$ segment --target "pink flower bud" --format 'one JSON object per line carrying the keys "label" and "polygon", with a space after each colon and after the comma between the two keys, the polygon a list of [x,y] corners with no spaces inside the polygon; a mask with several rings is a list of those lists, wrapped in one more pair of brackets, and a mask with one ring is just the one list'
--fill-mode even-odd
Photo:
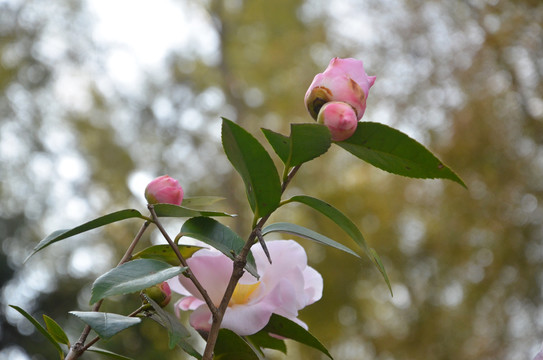
{"label": "pink flower bud", "polygon": [[167,175],[164,175],[155,179],[148,184],[145,190],[145,197],[149,204],[164,203],[172,204],[176,205],[180,205],[183,199],[183,190],[178,181],[172,178]]}
{"label": "pink flower bud", "polygon": [[[169,285],[166,281],[161,283],[153,286],[146,289],[141,292],[146,294],[149,298],[156,302],[159,306],[164,307],[170,302],[171,298],[171,290]],[[146,301],[143,302],[146,303]]]}
{"label": "pink flower bud", "polygon": [[317,120],[318,122],[327,126],[331,133],[333,141],[342,141],[352,136],[357,127],[358,121],[354,110],[348,103],[332,101],[325,104],[320,109]]}
{"label": "pink flower bud", "polygon": [[376,76],[368,76],[365,72],[362,61],[350,58],[346,59],[335,58],[330,61],[328,66],[324,72],[316,75],[305,96],[305,104],[309,112],[314,119],[317,119],[320,108],[326,103],[330,101],[339,101],[347,103],[352,106],[356,114],[357,120],[361,119],[365,111],[366,105],[366,101],[370,88],[375,83]]}

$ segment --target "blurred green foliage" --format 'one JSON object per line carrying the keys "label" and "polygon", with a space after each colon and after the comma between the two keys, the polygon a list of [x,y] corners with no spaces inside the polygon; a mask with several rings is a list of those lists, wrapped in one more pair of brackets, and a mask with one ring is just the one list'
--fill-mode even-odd
{"label": "blurred green foliage", "polygon": [[[22,265],[33,246],[48,233],[124,207],[144,207],[139,179],[165,174],[179,179],[188,195],[216,195],[228,197],[229,211],[241,216],[224,222],[244,236],[250,231],[250,213],[242,185],[222,154],[219,138],[220,115],[231,118],[262,139],[261,126],[287,135],[290,122],[312,122],[303,105],[303,96],[314,75],[324,69],[332,56],[363,59],[368,75],[377,75],[364,119],[386,123],[410,134],[434,152],[463,178],[469,190],[447,181],[428,181],[400,178],[365,165],[337,147],[302,168],[287,193],[320,197],[347,213],[382,257],[390,277],[395,296],[391,298],[384,282],[369,262],[298,239],[308,250],[310,263],[325,276],[324,299],[304,310],[301,316],[336,359],[526,359],[534,355],[543,339],[542,300],[543,222],[543,7],[539,1],[350,0],[206,1],[180,0],[176,4],[192,14],[198,14],[214,35],[215,49],[204,53],[199,42],[170,52],[159,72],[141,69],[141,80],[132,87],[116,83],[107,66],[118,45],[98,43],[92,30],[95,24],[87,2],[72,0],[0,2],[0,233],[1,237],[0,360],[24,353],[36,359],[52,359],[56,354],[25,320],[7,309],[10,302],[41,318],[43,312],[65,327],[72,342],[79,336],[81,324],[66,313],[71,310],[87,311],[91,281],[114,265],[138,228],[136,219],[79,237],[67,246],[54,246]],[[164,332],[153,322],[145,322],[102,345],[108,349],[137,359],[180,358],[180,352],[168,352]],[[272,220],[298,223],[349,245],[349,240],[333,223],[307,208],[289,205]],[[139,306],[138,297],[124,296],[105,302],[103,311],[127,313]],[[320,359],[320,353],[291,345],[288,358]],[[135,16],[127,4],[126,17]],[[161,37],[149,26],[150,36]]]}

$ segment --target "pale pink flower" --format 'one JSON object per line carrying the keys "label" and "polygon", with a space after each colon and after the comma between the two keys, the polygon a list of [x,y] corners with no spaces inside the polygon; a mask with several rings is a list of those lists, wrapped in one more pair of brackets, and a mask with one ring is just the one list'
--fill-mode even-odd
{"label": "pale pink flower", "polygon": [[305,95],[305,103],[308,110],[313,118],[317,119],[320,108],[326,103],[330,101],[339,101],[347,103],[352,106],[357,116],[357,120],[361,119],[365,111],[367,97],[371,86],[374,84],[376,77],[367,75],[364,69],[362,61],[350,58],[345,59],[333,58],[324,72],[316,75]]}
{"label": "pale pink flower", "polygon": [[543,360],[543,347],[536,355],[533,360]]}
{"label": "pale pink flower", "polygon": [[149,204],[164,203],[179,205],[182,203],[183,197],[183,190],[178,181],[172,178],[167,175],[163,175],[151,181],[147,186],[145,190],[145,197]]}
{"label": "pale pink flower", "polygon": [[[303,248],[293,240],[278,240],[266,242],[273,263],[270,264],[260,244],[253,245],[252,250],[260,277],[258,280],[248,273],[244,274],[237,285],[224,317],[221,327],[229,329],[242,336],[253,334],[264,328],[273,313],[286,317],[307,328],[306,324],[297,318],[299,310],[321,298],[323,287],[322,276],[315,270],[307,265],[307,257]],[[219,305],[232,273],[233,261],[216,250],[202,249],[187,260],[189,267],[206,290],[215,305]],[[212,316],[202,297],[191,281],[181,275],[168,281],[172,290],[185,296],[175,304],[176,311],[194,310],[190,316],[190,324],[199,331],[208,332],[211,326]]]}
{"label": "pale pink flower", "polygon": [[342,141],[352,136],[357,127],[358,121],[355,113],[353,109],[350,105],[343,102],[334,102],[327,102],[320,110],[318,116],[318,122],[327,126],[331,133],[333,141]]}

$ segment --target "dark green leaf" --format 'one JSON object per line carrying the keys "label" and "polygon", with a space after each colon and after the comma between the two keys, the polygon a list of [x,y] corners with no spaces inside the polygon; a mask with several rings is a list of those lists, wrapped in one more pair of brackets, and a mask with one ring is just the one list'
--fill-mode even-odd
{"label": "dark green leaf", "polygon": [[451,169],[446,166],[428,150],[421,144],[407,135],[395,129],[379,123],[367,122],[359,122],[356,132],[348,139],[337,144],[357,157],[385,171],[408,177],[417,178],[435,178],[448,179],[456,182],[465,187],[464,183]]}
{"label": "dark green leaf", "polygon": [[66,334],[62,328],[53,319],[46,315],[42,315],[45,322],[47,330],[51,335],[58,343],[68,345],[66,346],[70,347],[70,343],[68,338]]}
{"label": "dark green leaf", "polygon": [[[228,257],[233,260],[236,255],[239,254],[245,243],[236,233],[226,226],[213,219],[206,217],[196,217],[188,220],[184,223],[181,229],[181,233],[185,236],[192,237],[206,243],[220,251]],[[257,278],[259,277],[258,275],[254,258],[250,252],[247,258],[247,263],[245,267],[248,272]]]}
{"label": "dark green leaf", "polygon": [[272,336],[268,332],[264,331],[259,331],[258,333],[248,336],[247,337],[248,341],[254,345],[260,348],[264,348],[277,350],[283,352],[285,355],[287,352],[285,341]]}
{"label": "dark green leaf", "polygon": [[164,262],[151,259],[139,259],[130,261],[115,268],[104,274],[97,279],[92,286],[90,303],[92,304],[108,296],[130,293],[142,290],[154,285],[162,282],[182,273],[186,268],[176,266],[174,267]]}
{"label": "dark green leaf", "polygon": [[59,344],[51,334],[35,319],[29,314],[21,308],[17,306],[13,305],[9,305],[9,306],[17,311],[22,315],[28,320],[29,320],[36,329],[49,340],[49,341],[58,351],[61,359],[65,358],[64,357],[64,354],[62,349]]}
{"label": "dark green leaf", "polygon": [[69,229],[58,230],[52,233],[48,236],[40,241],[31,254],[27,258],[26,260],[39,251],[56,242],[93,229],[119,221],[131,218],[137,218],[148,219],[135,209],[125,209],[105,215],[95,219],[73,228]]}
{"label": "dark green leaf", "polygon": [[155,204],[153,206],[156,213],[158,217],[183,217],[206,216],[233,216],[233,215],[222,212],[203,210],[197,210],[171,204]]}
{"label": "dark green leaf", "polygon": [[170,313],[165,311],[154,301],[146,295],[144,295],[145,298],[155,311],[155,313],[151,315],[151,318],[162,326],[167,329],[169,337],[169,348],[172,349],[177,345],[190,355],[198,359],[202,359],[202,355],[197,352],[192,346],[192,345],[183,339],[190,337],[190,332],[183,326],[179,319]]}
{"label": "dark green leaf", "polygon": [[392,291],[389,279],[385,269],[376,252],[368,246],[362,234],[355,224],[346,216],[341,212],[329,204],[321,200],[307,196],[295,196],[284,203],[295,202],[302,203],[318,211],[333,221],[341,228],[364,250],[367,255],[377,267],[380,272],[383,276],[391,293]]}
{"label": "dark green leaf", "polygon": [[276,153],[285,165],[288,161],[290,156],[290,138],[286,136],[270,130],[262,128],[262,130],[266,138]]}
{"label": "dark green leaf", "polygon": [[232,331],[227,329],[220,329],[214,351],[214,360],[259,360],[259,356],[255,352],[244,339]]}
{"label": "dark green leaf", "polygon": [[86,351],[88,351],[104,355],[111,358],[121,360],[133,360],[133,359],[110,351],[93,347],[91,347]]}
{"label": "dark green leaf", "polygon": [[301,226],[290,223],[281,222],[269,225],[262,230],[262,236],[272,232],[280,232],[287,233],[306,238],[307,239],[315,241],[322,244],[330,246],[348,253],[357,257],[361,257],[357,253],[345,246],[329,238],[314,231]]}
{"label": "dark green leaf", "polygon": [[294,340],[301,343],[314,348],[320,351],[332,359],[331,355],[325,347],[316,338],[300,325],[286,318],[276,314],[272,314],[269,322],[263,330],[269,333],[277,335]]}
{"label": "dark green leaf", "polygon": [[305,162],[309,161],[327,152],[331,144],[331,133],[325,125],[314,123],[309,124],[291,124],[291,133],[290,137],[291,145],[290,157],[288,165],[290,167],[300,165]]}
{"label": "dark green leaf", "polygon": [[[133,255],[131,259],[152,259],[162,261],[174,266],[178,266],[180,262],[177,256],[173,250],[170,245],[154,245],[143,250]],[[201,249],[201,247],[188,245],[178,245],[178,249],[181,254],[185,259],[189,258],[197,251]]]}
{"label": "dark green leaf", "polygon": [[199,196],[197,197],[184,197],[182,202],[182,206],[191,208],[211,205],[217,202],[225,200],[226,199],[222,197],[212,196]]}
{"label": "dark green leaf", "polygon": [[118,314],[99,312],[87,312],[71,311],[69,313],[79,318],[93,329],[101,338],[106,339],[129,327],[141,323],[141,318],[123,316]]}
{"label": "dark green leaf", "polygon": [[229,120],[223,118],[222,129],[222,142],[224,150],[229,160],[240,175],[245,183],[246,191],[249,203],[256,217],[262,217],[267,215],[274,211],[279,205],[281,194],[281,186],[279,177],[277,170],[273,161],[262,145],[253,136],[240,126]]}

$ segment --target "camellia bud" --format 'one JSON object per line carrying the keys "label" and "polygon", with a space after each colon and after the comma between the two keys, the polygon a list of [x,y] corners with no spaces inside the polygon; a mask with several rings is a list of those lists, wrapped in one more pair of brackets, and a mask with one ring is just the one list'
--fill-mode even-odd
{"label": "camellia bud", "polygon": [[305,95],[305,105],[312,117],[316,120],[322,106],[326,103],[332,101],[340,101],[351,105],[355,112],[357,120],[361,119],[365,111],[367,98],[370,88],[375,83],[376,76],[368,76],[365,72],[362,61],[350,58],[346,59],[335,58],[330,61],[328,66],[324,72],[316,75]]}
{"label": "camellia bud", "polygon": [[180,205],[183,199],[183,190],[178,181],[172,178],[167,175],[163,175],[155,179],[148,184],[145,190],[145,197],[149,204],[164,203],[172,204],[176,205]]}
{"label": "camellia bud", "polygon": [[[171,298],[171,290],[169,284],[166,282],[162,282],[162,283],[155,285],[144,290],[141,292],[146,295],[151,299],[156,302],[159,306],[164,307],[170,302]],[[146,303],[146,301],[143,302]]]}
{"label": "camellia bud", "polygon": [[328,102],[322,106],[319,112],[317,120],[318,122],[327,126],[331,133],[333,141],[342,141],[352,136],[357,127],[358,121],[354,109],[349,104],[342,102]]}

